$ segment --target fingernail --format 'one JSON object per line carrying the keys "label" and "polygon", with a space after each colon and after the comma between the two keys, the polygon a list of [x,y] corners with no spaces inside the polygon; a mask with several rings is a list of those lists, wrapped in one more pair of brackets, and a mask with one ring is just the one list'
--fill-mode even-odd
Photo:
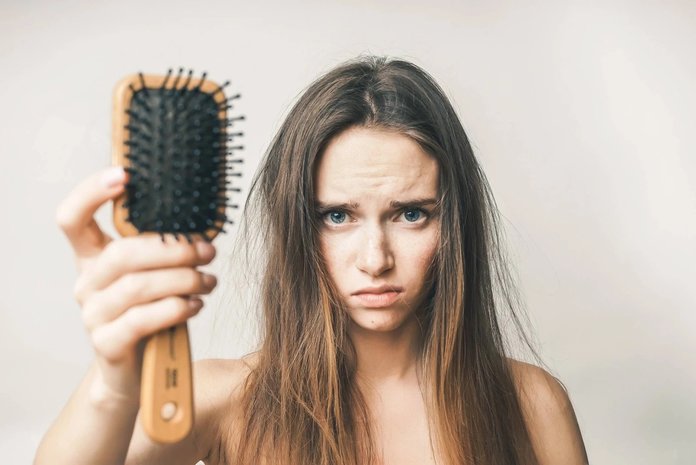
{"label": "fingernail", "polygon": [[205,241],[197,241],[195,245],[197,253],[201,259],[205,260],[209,260],[214,256],[215,252],[215,248],[209,243]]}
{"label": "fingernail", "polygon": [[188,302],[188,306],[191,311],[194,311],[199,309],[203,306],[203,302],[201,299],[197,298],[190,298]]}
{"label": "fingernail", "polygon": [[202,277],[204,285],[208,288],[211,288],[215,286],[217,282],[217,278],[213,275],[209,274],[203,274],[203,277]]}
{"label": "fingernail", "polygon": [[101,179],[102,183],[105,187],[110,188],[122,183],[125,179],[125,172],[123,168],[119,166],[108,169],[103,175]]}

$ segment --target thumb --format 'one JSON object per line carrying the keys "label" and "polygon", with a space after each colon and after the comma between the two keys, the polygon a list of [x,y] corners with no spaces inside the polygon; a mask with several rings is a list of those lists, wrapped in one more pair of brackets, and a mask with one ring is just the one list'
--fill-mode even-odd
{"label": "thumb", "polygon": [[85,258],[101,251],[111,238],[101,230],[94,218],[94,214],[103,204],[119,195],[123,192],[127,178],[127,174],[122,167],[111,167],[90,175],[74,188],[56,209],[56,221],[68,239],[79,258]]}

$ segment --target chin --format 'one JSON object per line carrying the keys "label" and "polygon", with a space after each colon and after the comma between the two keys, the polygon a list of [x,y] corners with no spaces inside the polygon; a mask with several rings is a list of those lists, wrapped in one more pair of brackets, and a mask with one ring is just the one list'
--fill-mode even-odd
{"label": "chin", "polygon": [[386,333],[395,331],[403,327],[407,321],[412,319],[411,313],[401,309],[379,308],[380,309],[358,308],[353,308],[348,310],[349,315],[355,328],[365,331],[381,333]]}

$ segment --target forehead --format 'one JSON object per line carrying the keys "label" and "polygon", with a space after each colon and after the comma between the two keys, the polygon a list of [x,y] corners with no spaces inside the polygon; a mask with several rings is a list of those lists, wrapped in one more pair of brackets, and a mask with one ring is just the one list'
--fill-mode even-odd
{"label": "forehead", "polygon": [[418,143],[408,136],[397,132],[374,128],[352,127],[340,133],[330,141],[320,159],[315,173],[317,198],[322,201],[331,201],[325,197],[365,195],[411,195],[433,196],[437,193],[438,170],[437,161],[420,147]]}

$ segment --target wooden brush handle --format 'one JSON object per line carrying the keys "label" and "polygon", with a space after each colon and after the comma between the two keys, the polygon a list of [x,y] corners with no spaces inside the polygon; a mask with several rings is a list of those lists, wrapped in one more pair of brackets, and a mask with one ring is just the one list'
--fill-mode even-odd
{"label": "wooden brush handle", "polygon": [[190,350],[187,323],[184,322],[170,328],[159,332],[150,337],[146,343],[143,361],[141,387],[140,412],[143,428],[151,439],[163,443],[174,443],[180,441],[189,434],[193,424],[193,399]]}

